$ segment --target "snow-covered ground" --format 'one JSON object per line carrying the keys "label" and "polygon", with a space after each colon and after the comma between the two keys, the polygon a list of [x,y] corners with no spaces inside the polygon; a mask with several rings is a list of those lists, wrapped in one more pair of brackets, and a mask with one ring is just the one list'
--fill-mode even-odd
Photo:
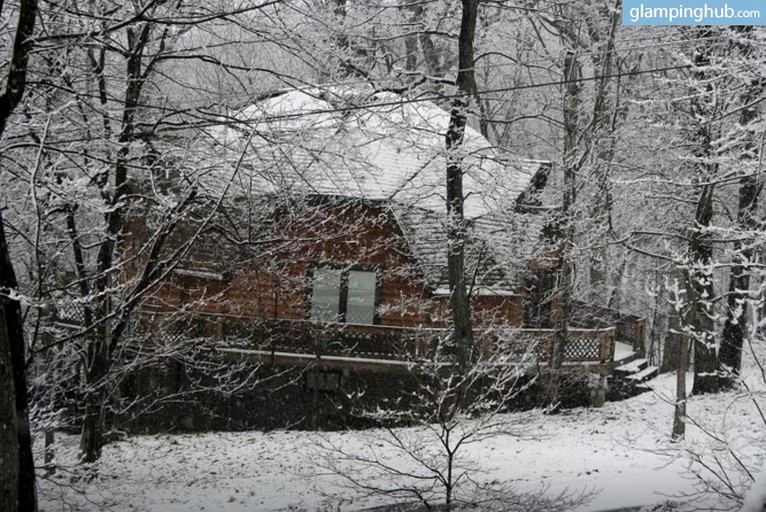
{"label": "snow-covered ground", "polygon": [[[705,454],[704,462],[722,474],[712,455],[716,455],[734,485],[747,481],[728,451],[730,446],[744,464],[756,475],[766,446],[766,429],[751,399],[742,392],[690,398],[689,413],[699,425],[689,425],[685,442],[673,444],[668,438],[672,422],[674,376],[664,374],[651,382],[655,391],[618,403],[607,403],[602,409],[574,409],[555,416],[510,414],[503,418],[510,426],[523,425],[526,433],[523,439],[505,434],[466,447],[466,454],[483,468],[478,478],[506,483],[520,491],[541,492],[554,497],[563,491],[592,493],[592,499],[576,510],[595,511],[655,504],[695,495],[697,510],[713,509],[715,497],[700,492],[704,487],[694,471],[703,467],[691,464],[690,453]],[[382,499],[363,499],[342,485],[340,478],[321,469],[322,461],[317,445],[327,441],[350,448],[374,447],[383,457],[402,458],[401,454],[387,453],[379,430],[317,434],[289,431],[143,436],[130,438],[106,446],[95,479],[73,478],[77,439],[73,436],[57,435],[56,458],[60,467],[54,478],[40,482],[41,509],[47,512],[72,510],[85,511],[272,511],[357,510],[385,503]]]}

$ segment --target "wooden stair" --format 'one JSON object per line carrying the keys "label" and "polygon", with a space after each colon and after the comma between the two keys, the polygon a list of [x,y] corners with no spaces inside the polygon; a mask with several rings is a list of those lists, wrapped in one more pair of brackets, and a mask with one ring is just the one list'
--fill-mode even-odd
{"label": "wooden stair", "polygon": [[611,401],[619,401],[639,394],[651,390],[644,383],[658,374],[660,369],[656,366],[650,366],[647,359],[643,358],[637,358],[624,363],[614,369],[609,385],[609,391],[606,398]]}
{"label": "wooden stair", "polygon": [[640,383],[648,380],[652,378],[657,375],[659,371],[659,367],[655,366],[647,366],[647,367],[636,373],[631,374],[626,376],[625,378],[632,381],[636,383]]}

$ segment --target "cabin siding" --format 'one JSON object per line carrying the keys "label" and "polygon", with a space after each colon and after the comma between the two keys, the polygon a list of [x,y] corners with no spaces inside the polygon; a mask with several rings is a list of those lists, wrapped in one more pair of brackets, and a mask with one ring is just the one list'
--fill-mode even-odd
{"label": "cabin siding", "polygon": [[[204,235],[191,253],[178,267],[186,270],[176,272],[172,278],[158,288],[148,302],[147,309],[169,312],[181,310],[210,314],[224,314],[234,317],[281,320],[310,320],[311,296],[311,269],[317,266],[366,269],[378,272],[377,308],[376,325],[406,328],[444,328],[450,324],[449,297],[433,295],[396,221],[382,205],[356,202],[318,204],[302,219],[276,217],[270,230],[276,242],[258,247],[259,253],[236,257],[237,252],[220,237],[213,234]],[[474,298],[474,321],[477,326],[503,326],[522,327],[524,318],[523,297],[518,295],[490,296],[482,295]],[[223,277],[218,280],[194,276],[194,272],[214,274]],[[132,228],[137,232],[141,229],[138,224]]]}

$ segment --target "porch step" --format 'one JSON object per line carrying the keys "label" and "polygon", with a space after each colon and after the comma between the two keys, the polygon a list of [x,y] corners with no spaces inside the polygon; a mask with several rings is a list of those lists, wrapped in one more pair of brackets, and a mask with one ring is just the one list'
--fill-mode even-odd
{"label": "porch step", "polygon": [[621,366],[615,368],[614,371],[615,372],[623,374],[635,374],[642,371],[646,368],[648,364],[648,360],[644,358],[640,358],[632,361]]}
{"label": "porch step", "polygon": [[653,377],[658,374],[659,368],[658,366],[648,366],[641,370],[641,371],[627,376],[626,379],[631,381],[637,383],[643,382]]}
{"label": "porch step", "polygon": [[649,366],[646,358],[637,358],[614,369],[607,398],[609,401],[617,401],[632,397],[650,390],[651,389],[643,383],[656,375],[660,369],[656,366]]}

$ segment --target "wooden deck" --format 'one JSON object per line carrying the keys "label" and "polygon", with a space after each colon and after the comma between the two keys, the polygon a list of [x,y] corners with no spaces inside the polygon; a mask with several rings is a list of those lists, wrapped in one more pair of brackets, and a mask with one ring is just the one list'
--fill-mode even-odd
{"label": "wooden deck", "polygon": [[[212,349],[226,355],[237,355],[273,364],[286,365],[317,365],[337,367],[392,368],[405,368],[416,361],[428,358],[431,351],[449,332],[443,328],[410,328],[391,326],[340,324],[321,324],[305,321],[247,318],[205,313],[192,316],[156,312],[146,315],[146,321],[142,323],[146,331],[156,335],[192,338],[209,338]],[[568,365],[614,365],[619,325],[596,329],[569,328],[564,363]],[[524,355],[539,364],[546,364],[552,351],[554,330],[550,329],[505,328],[476,329],[476,337],[483,350],[492,350],[499,335],[509,340],[520,358]],[[620,341],[620,355],[635,344],[634,340]]]}

